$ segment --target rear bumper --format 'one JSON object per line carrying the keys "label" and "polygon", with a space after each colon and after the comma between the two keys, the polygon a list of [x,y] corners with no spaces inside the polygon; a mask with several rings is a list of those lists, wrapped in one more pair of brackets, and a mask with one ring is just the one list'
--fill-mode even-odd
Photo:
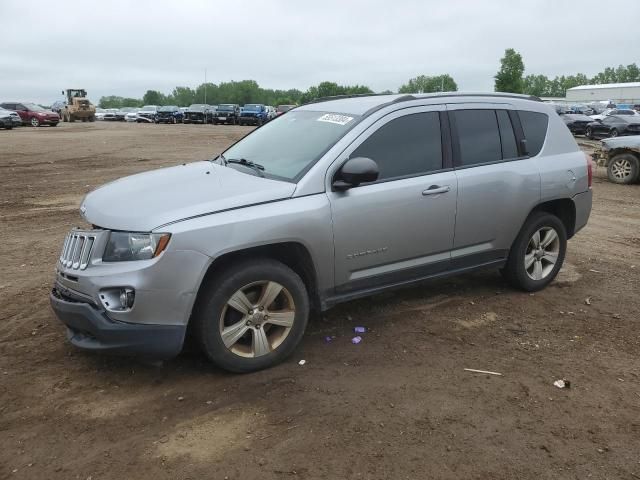
{"label": "rear bumper", "polygon": [[591,189],[587,191],[576,195],[573,198],[576,213],[574,234],[576,233],[586,226],[592,209],[592,201],[593,193]]}
{"label": "rear bumper", "polygon": [[179,354],[183,345],[187,325],[167,325],[135,324],[113,321],[103,311],[87,303],[76,301],[62,295],[54,288],[50,294],[50,300],[52,308],[56,315],[67,328],[67,337],[72,344],[80,349],[118,355],[132,355],[152,359],[169,359]]}

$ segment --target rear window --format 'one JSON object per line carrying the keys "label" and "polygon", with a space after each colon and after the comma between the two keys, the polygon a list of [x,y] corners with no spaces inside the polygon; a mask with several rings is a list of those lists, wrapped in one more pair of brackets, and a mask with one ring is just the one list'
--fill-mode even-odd
{"label": "rear window", "polygon": [[529,156],[535,156],[539,154],[545,141],[548,124],[548,116],[545,114],[537,112],[523,111],[518,111],[525,138],[527,142],[527,147]]}

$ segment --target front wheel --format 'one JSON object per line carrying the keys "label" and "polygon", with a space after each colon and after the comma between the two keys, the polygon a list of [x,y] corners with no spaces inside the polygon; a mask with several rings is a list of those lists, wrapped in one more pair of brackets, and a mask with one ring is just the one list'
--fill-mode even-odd
{"label": "front wheel", "polygon": [[612,129],[610,133],[610,137],[614,138],[618,136],[619,134],[618,130],[614,128],[615,129]]}
{"label": "front wheel", "polygon": [[228,269],[207,286],[200,301],[194,318],[196,335],[203,351],[212,362],[226,370],[239,373],[255,371],[273,366],[281,362],[291,354],[302,338],[308,321],[309,311],[308,295],[304,284],[300,277],[286,265],[272,259],[256,259],[240,263]]}
{"label": "front wheel", "polygon": [[637,157],[629,153],[615,155],[608,163],[607,170],[608,179],[612,182],[622,184],[630,184],[640,180],[640,162]]}
{"label": "front wheel", "polygon": [[566,252],[567,240],[566,228],[560,219],[554,215],[546,212],[536,212],[530,215],[511,248],[507,262],[502,272],[504,277],[515,287],[530,292],[541,290],[553,281],[563,264]]}
{"label": "front wheel", "polygon": [[31,126],[35,127],[39,127],[40,126],[40,122],[36,117],[32,117],[30,121]]}
{"label": "front wheel", "polygon": [[591,127],[587,127],[585,131],[585,137],[589,139],[593,140],[594,137],[593,136],[592,128]]}

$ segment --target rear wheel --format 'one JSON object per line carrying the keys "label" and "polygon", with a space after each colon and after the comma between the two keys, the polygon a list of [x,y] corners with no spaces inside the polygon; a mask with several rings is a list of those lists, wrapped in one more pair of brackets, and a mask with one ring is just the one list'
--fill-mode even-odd
{"label": "rear wheel", "polygon": [[40,122],[36,117],[32,117],[30,120],[30,122],[31,126],[35,127],[39,127],[40,126]]}
{"label": "rear wheel", "polygon": [[291,354],[303,336],[309,317],[309,303],[307,291],[300,277],[286,265],[271,259],[257,259],[241,263],[229,268],[206,288],[194,318],[196,335],[202,349],[209,359],[221,368],[238,373],[254,371],[270,367],[282,361]]}
{"label": "rear wheel", "polygon": [[615,155],[608,163],[607,170],[608,179],[612,182],[622,184],[630,184],[640,180],[640,162],[638,158],[632,154],[628,153]]}
{"label": "rear wheel", "polygon": [[553,281],[562,266],[566,254],[567,236],[565,226],[559,218],[547,212],[535,212],[530,215],[511,248],[506,266],[502,271],[504,277],[515,287],[529,292],[541,290]]}
{"label": "rear wheel", "polygon": [[614,128],[610,132],[610,137],[617,137],[619,134],[618,130]]}
{"label": "rear wheel", "polygon": [[91,122],[95,122],[95,115],[91,115],[89,118],[90,123]]}

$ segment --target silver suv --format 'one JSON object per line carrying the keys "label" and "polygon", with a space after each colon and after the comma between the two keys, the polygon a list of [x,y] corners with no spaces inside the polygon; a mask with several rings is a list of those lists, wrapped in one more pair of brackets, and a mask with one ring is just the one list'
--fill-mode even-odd
{"label": "silver suv", "polygon": [[374,95],[333,99],[296,108],[249,134],[212,160],[157,170],[121,179],[90,192],[82,202],[81,213],[92,227],[69,232],[59,259],[51,303],[74,345],[90,350],[168,359],[180,353],[188,329],[214,364],[231,371],[246,372],[272,366],[291,354],[303,335],[311,311],[323,311],[339,303],[425,280],[487,267],[500,270],[509,283],[528,292],[542,289],[554,279],[564,260],[568,240],[587,223],[592,203],[590,158],[581,153],[569,130],[550,107],[532,97],[503,94]]}

